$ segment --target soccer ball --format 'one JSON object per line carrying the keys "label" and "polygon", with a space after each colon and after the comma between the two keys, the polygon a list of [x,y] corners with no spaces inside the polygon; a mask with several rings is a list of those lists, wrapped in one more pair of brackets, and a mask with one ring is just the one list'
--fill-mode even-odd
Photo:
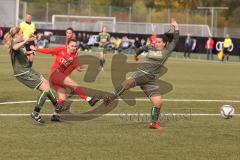
{"label": "soccer ball", "polygon": [[220,113],[223,118],[228,119],[233,117],[235,110],[231,105],[223,105],[220,109]]}

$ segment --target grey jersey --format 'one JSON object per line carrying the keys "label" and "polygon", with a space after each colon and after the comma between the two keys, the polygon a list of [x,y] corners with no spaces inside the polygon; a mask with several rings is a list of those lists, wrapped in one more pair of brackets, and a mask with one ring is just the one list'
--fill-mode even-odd
{"label": "grey jersey", "polygon": [[145,59],[143,63],[142,63],[138,69],[144,72],[144,73],[153,74],[159,74],[160,72],[160,68],[165,62],[170,55],[174,49],[179,39],[179,32],[177,31],[176,30],[173,34],[173,40],[169,43],[167,45],[163,50],[157,50],[153,48],[149,48],[148,54],[147,54]]}
{"label": "grey jersey", "polygon": [[15,50],[14,51],[13,46],[19,42],[12,40],[11,45],[10,51],[12,66],[13,66],[14,76],[18,76],[26,73],[30,71],[31,67],[28,60],[27,56],[27,52],[25,47],[23,46],[17,50]]}

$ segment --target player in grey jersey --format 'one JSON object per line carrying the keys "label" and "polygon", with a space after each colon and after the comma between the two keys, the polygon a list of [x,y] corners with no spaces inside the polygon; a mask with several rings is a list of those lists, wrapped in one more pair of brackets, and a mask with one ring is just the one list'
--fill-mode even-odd
{"label": "player in grey jersey", "polygon": [[23,34],[20,28],[18,27],[12,27],[8,33],[6,35],[6,46],[9,50],[10,55],[14,74],[17,80],[26,86],[33,89],[38,89],[41,93],[37,101],[37,103],[31,115],[31,116],[36,122],[40,123],[44,123],[44,122],[43,118],[39,114],[41,109],[47,98],[49,98],[52,103],[54,106],[54,114],[51,119],[53,121],[59,121],[59,117],[58,113],[62,111],[62,107],[58,105],[56,98],[50,88],[48,81],[44,79],[42,75],[33,69],[32,68],[28,58],[29,54],[33,54],[33,51],[27,51],[24,45],[28,42],[33,41],[35,37],[30,37],[24,40],[23,38]]}
{"label": "player in grey jersey", "polygon": [[137,71],[136,71],[118,87],[116,89],[112,95],[108,95],[104,97],[104,101],[106,105],[107,105],[122,94],[125,91],[136,86],[140,86],[140,87],[150,99],[153,104],[153,106],[151,110],[150,127],[150,128],[155,129],[161,129],[160,125],[157,122],[160,114],[160,110],[163,102],[162,101],[162,96],[161,98],[159,87],[155,82],[161,72],[161,68],[162,68],[167,59],[170,55],[175,47],[179,39],[179,30],[177,22],[173,19],[171,24],[174,30],[172,34],[173,38],[171,42],[167,41],[170,39],[165,35],[160,35],[157,39],[157,41],[154,46],[147,46],[141,50],[136,52],[135,56],[135,60],[138,60],[138,56],[143,52],[141,51],[147,50],[148,52],[145,59],[143,63],[140,64],[140,66]]}

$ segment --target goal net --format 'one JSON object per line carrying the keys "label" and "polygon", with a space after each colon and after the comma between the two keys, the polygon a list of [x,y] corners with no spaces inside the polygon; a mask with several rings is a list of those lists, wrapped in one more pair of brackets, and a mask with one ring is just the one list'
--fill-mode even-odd
{"label": "goal net", "polygon": [[67,28],[71,27],[75,30],[88,31],[98,32],[101,31],[103,26],[106,26],[110,32],[115,32],[116,17],[106,17],[82,16],[64,15],[52,15],[52,29],[55,29],[64,30]]}

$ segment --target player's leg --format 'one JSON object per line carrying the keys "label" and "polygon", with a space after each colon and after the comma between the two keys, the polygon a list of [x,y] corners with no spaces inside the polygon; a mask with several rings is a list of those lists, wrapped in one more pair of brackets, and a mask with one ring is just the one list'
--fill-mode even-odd
{"label": "player's leg", "polygon": [[106,59],[106,49],[104,49],[103,54],[103,67],[105,65]]}
{"label": "player's leg", "polygon": [[227,54],[227,48],[224,48],[223,51],[222,63],[224,61],[225,57]]}
{"label": "player's leg", "polygon": [[63,107],[59,104],[58,104],[56,96],[55,96],[53,91],[50,87],[50,86],[49,82],[45,79],[43,77],[43,86],[40,86],[38,89],[42,91],[47,93],[47,98],[50,100],[54,107],[55,112],[59,112],[57,113],[61,112],[62,108]]}
{"label": "player's leg", "polygon": [[149,81],[149,78],[153,78],[151,77],[150,77],[143,72],[141,71],[137,71],[133,72],[131,76],[127,79],[121,83],[121,85],[116,88],[112,95],[110,95],[104,96],[104,101],[105,105],[109,105],[112,101],[122,95],[125,91],[130,89],[131,88],[135,87],[135,86],[143,84]]}
{"label": "player's leg", "polygon": [[70,88],[69,87],[65,87],[66,91],[66,99],[63,106],[64,109],[62,110],[64,111],[63,114],[71,114],[70,109],[70,107],[73,102],[73,101],[69,99],[73,97],[73,95],[75,95],[74,91]]}
{"label": "player's leg", "polygon": [[99,54],[99,63],[100,67],[99,65],[99,70],[103,70],[104,62],[104,55],[102,50]]}
{"label": "player's leg", "polygon": [[41,118],[42,120],[42,118],[38,116],[40,115],[39,114],[47,98],[51,101],[54,106],[54,113],[58,113],[61,112],[62,108],[61,105],[59,105],[55,96],[53,92],[50,88],[48,81],[46,79],[42,78],[42,82],[37,89],[40,91],[41,91],[41,93],[37,101],[37,103],[34,109],[34,110],[31,115],[32,117],[33,118],[38,121],[39,118]]}
{"label": "player's leg", "polygon": [[152,106],[151,111],[150,115],[151,113],[150,122],[150,128],[157,129],[161,127],[158,125],[158,121],[160,113],[160,110],[163,103],[162,98],[160,95],[154,95],[150,97],[151,102],[153,103],[153,108]]}
{"label": "player's leg", "polygon": [[226,56],[226,61],[229,61],[229,58],[230,54],[228,50]]}
{"label": "player's leg", "polygon": [[68,76],[66,77],[65,78],[63,82],[63,85],[72,89],[74,93],[78,95],[81,98],[85,100],[89,103],[90,106],[94,106],[100,99],[96,97],[92,97],[88,96],[82,88],[73,80]]}
{"label": "player's leg", "polygon": [[108,105],[114,100],[120,96],[127,90],[129,90],[129,89],[134,87],[135,85],[135,80],[133,79],[126,79],[128,80],[123,81],[121,85],[117,87],[113,93],[114,94],[104,96],[104,102],[106,106]]}
{"label": "player's leg", "polygon": [[162,98],[160,94],[159,86],[153,81],[149,81],[149,82],[145,84],[140,86],[140,87],[144,92],[150,99],[153,105],[152,109],[151,107],[150,118],[150,124],[149,128],[154,129],[159,129],[161,128],[159,124],[158,123],[159,116],[160,114],[160,110],[163,103]]}
{"label": "player's leg", "polygon": [[[65,107],[66,99],[67,101],[66,89],[65,89],[60,86],[55,86],[57,93],[58,100],[57,101],[60,106],[63,106],[63,110],[65,110],[64,105]],[[60,121],[60,117],[59,113],[54,111],[52,117],[51,116],[51,121],[59,122]]]}

